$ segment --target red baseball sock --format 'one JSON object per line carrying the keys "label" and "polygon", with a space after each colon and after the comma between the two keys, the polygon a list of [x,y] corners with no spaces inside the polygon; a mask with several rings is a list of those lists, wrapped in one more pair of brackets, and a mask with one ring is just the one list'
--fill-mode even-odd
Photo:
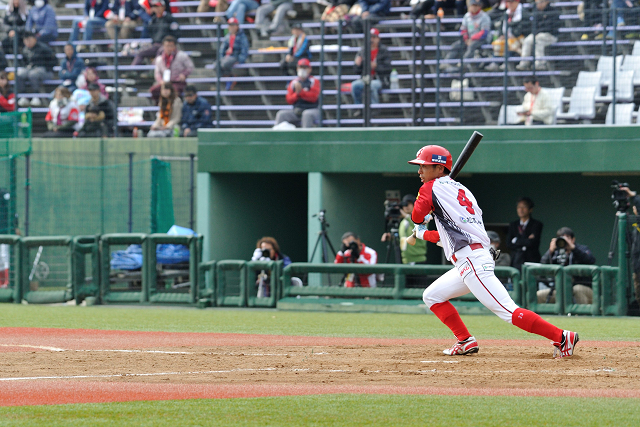
{"label": "red baseball sock", "polygon": [[451,330],[459,341],[463,341],[471,336],[454,306],[448,301],[435,304],[430,307],[430,310]]}
{"label": "red baseball sock", "polygon": [[561,342],[563,330],[542,319],[538,314],[526,309],[519,308],[512,313],[512,324],[528,332],[540,335],[556,342]]}

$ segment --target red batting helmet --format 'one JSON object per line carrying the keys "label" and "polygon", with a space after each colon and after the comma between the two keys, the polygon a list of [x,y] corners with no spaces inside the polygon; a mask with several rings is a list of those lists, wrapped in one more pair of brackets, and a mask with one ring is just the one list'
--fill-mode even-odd
{"label": "red batting helmet", "polygon": [[409,164],[414,164],[418,165],[427,164],[442,164],[447,170],[451,171],[452,167],[452,156],[448,150],[443,147],[435,145],[428,145],[423,147],[418,151],[414,160],[408,161]]}

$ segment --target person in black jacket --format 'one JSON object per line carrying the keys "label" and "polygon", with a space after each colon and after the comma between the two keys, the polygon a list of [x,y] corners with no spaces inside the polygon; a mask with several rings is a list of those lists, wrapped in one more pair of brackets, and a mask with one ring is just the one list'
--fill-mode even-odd
{"label": "person in black jacket", "polygon": [[139,65],[143,62],[144,58],[157,58],[158,52],[162,46],[162,41],[166,36],[171,35],[177,39],[179,26],[166,7],[166,4],[161,0],[151,0],[151,7],[153,14],[151,20],[145,26],[145,30],[152,41],[151,46],[138,52],[131,65]]}
{"label": "person in black jacket", "polygon": [[[377,28],[372,28],[370,32],[371,48],[371,74],[372,80],[370,81],[371,103],[375,104],[379,103],[379,92],[384,88],[388,88],[390,84],[391,62],[391,57],[386,46],[380,44],[379,31]],[[351,89],[353,98],[355,104],[362,104],[362,94],[365,86],[363,78],[352,81]],[[364,46],[357,54],[354,62],[355,74],[363,75],[364,69],[363,65],[364,55]],[[361,110],[355,110],[355,118],[361,115]]]}
{"label": "person in black jacket", "polygon": [[190,85],[185,87],[184,98],[185,101],[182,108],[181,127],[180,136],[185,137],[197,137],[198,129],[205,128],[209,128],[213,127],[211,116],[211,105],[203,97],[199,97],[195,86]]}
{"label": "person in black jacket", "polygon": [[95,83],[88,84],[88,89],[91,96],[91,99],[87,107],[88,111],[92,106],[97,107],[98,111],[97,120],[103,121],[106,128],[106,132],[108,136],[113,135],[113,129],[115,117],[114,110],[114,104],[108,99],[101,94],[99,85]]}
{"label": "person in black jacket", "polygon": [[25,0],[9,0],[3,22],[8,31],[8,35],[2,42],[2,47],[5,53],[13,53],[13,45],[14,37],[17,37],[19,52],[23,47],[23,36],[25,29],[27,18],[27,9]]}
{"label": "person in black jacket", "polygon": [[541,257],[539,249],[541,236],[543,225],[540,221],[533,219],[531,216],[534,206],[534,202],[528,197],[522,197],[517,204],[517,212],[519,220],[510,223],[507,237],[507,245],[511,252],[512,261],[511,266],[520,270],[523,263],[528,262],[540,262]]}
{"label": "person in black jacket", "polygon": [[[535,4],[536,8],[527,13],[524,19],[531,23],[530,33],[524,39],[522,45],[522,58],[531,56],[534,42],[534,26],[535,28],[535,66],[536,70],[547,69],[547,61],[538,59],[544,57],[546,47],[557,42],[559,19],[557,12],[554,12],[550,4],[549,0],[536,0]],[[519,70],[528,70],[530,66],[530,61],[523,59],[516,68]]]}
{"label": "person in black jacket", "polygon": [[[48,45],[37,40],[35,33],[27,32],[24,36],[23,60],[22,58],[23,67],[18,68],[18,85],[17,90],[19,94],[25,93],[25,87],[28,85],[33,92],[43,92],[43,84],[44,80],[53,79],[53,69],[57,64],[57,60],[53,52]],[[34,98],[31,102],[31,106],[41,106],[40,98]],[[25,106],[28,101],[25,97],[19,100],[19,106]]]}
{"label": "person in black jacket", "polygon": [[[589,249],[586,245],[576,244],[576,240],[574,232],[568,227],[562,227],[557,232],[557,237],[552,239],[550,243],[549,250],[542,256],[541,263],[546,264],[556,264],[564,266],[578,264],[591,265],[595,264],[596,260]],[[573,298],[576,304],[591,304],[593,299],[593,292],[591,288],[591,276],[581,277],[573,276]],[[549,289],[539,290],[537,293],[538,302],[542,303],[546,302],[555,303],[555,296],[553,295],[554,287]]]}

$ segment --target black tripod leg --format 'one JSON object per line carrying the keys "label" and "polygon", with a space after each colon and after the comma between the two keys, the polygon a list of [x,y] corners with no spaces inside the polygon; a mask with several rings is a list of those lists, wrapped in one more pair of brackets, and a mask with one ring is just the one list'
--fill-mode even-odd
{"label": "black tripod leg", "polygon": [[319,234],[313,249],[309,262],[313,262],[316,251],[320,242],[322,238],[322,236],[323,235]]}
{"label": "black tripod leg", "polygon": [[618,236],[618,217],[616,213],[611,240],[608,255],[609,265],[610,267],[613,263],[613,259],[614,257],[617,244]]}

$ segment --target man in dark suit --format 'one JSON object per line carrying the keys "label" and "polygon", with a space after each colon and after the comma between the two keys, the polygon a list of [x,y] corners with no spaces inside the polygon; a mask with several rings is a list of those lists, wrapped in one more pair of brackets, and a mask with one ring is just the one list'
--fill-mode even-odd
{"label": "man in dark suit", "polygon": [[534,205],[533,201],[527,197],[523,197],[518,201],[517,208],[517,212],[519,220],[510,223],[508,232],[507,245],[511,252],[511,266],[520,270],[523,263],[528,262],[540,262],[541,257],[539,249],[540,241],[543,225],[540,221],[535,220],[531,216]]}

